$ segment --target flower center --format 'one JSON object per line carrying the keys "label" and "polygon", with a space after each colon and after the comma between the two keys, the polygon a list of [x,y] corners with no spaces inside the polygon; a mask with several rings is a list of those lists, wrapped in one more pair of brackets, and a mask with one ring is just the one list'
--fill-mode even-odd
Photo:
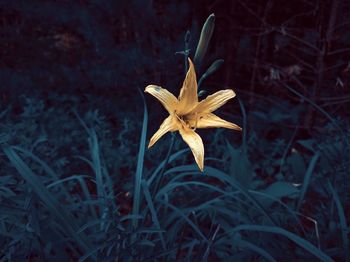
{"label": "flower center", "polygon": [[198,121],[197,113],[193,114],[181,115],[176,114],[176,112],[175,111],[175,115],[177,118],[181,123],[183,127],[187,127],[193,130],[196,130],[197,126],[197,119]]}

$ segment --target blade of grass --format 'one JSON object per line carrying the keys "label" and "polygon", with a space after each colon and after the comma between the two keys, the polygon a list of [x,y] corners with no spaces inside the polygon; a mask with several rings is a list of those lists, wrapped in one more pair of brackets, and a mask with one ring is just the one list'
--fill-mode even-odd
{"label": "blade of grass", "polygon": [[[101,223],[101,219],[99,217],[98,219],[92,220],[89,221],[82,226],[78,229],[78,233],[80,233],[90,228],[97,226]],[[105,222],[110,221],[110,219],[105,219]]]}
{"label": "blade of grass", "polygon": [[170,191],[174,190],[175,188],[183,186],[184,187],[193,185],[194,186],[199,186],[204,187],[208,189],[210,189],[214,192],[219,192],[223,194],[225,194],[225,191],[217,187],[206,183],[195,181],[190,181],[184,182],[180,181],[182,182],[171,182],[169,183],[160,190],[159,191],[157,195],[158,196],[168,193]]}
{"label": "blade of grass", "polygon": [[97,197],[99,201],[100,199],[99,211],[99,215],[101,220],[100,229],[102,230],[106,228],[105,218],[108,212],[108,209],[106,201],[107,199],[106,197],[107,195],[105,191],[104,183],[102,174],[102,170],[100,152],[98,140],[96,132],[93,128],[90,128],[89,131],[89,138],[88,138],[91,157],[92,160],[93,170],[95,174],[96,185],[97,189]]}
{"label": "blade of grass", "polygon": [[[202,258],[203,261],[208,261],[209,253],[210,255],[210,250],[212,249],[213,243],[220,229],[220,224],[218,224],[211,238],[210,239],[205,251]],[[210,230],[211,232],[211,227]]]}
{"label": "blade of grass", "polygon": [[108,192],[107,192],[105,188],[106,194],[106,200],[113,200],[108,202],[112,204],[112,206],[113,210],[117,210],[117,205],[115,201],[114,200],[114,196],[117,195],[114,190],[114,186],[110,173],[108,172],[107,165],[105,162],[104,158],[101,159],[103,160],[102,167],[102,174],[105,179],[105,185],[107,186]]}
{"label": "blade of grass", "polygon": [[[156,210],[155,210],[151,195],[149,189],[147,185],[147,183],[143,178],[142,183],[142,185],[145,196],[146,201],[148,205],[149,210],[150,210],[153,222],[160,231],[161,229],[160,224],[158,219]],[[166,246],[162,232],[160,232],[159,235],[162,245],[162,247],[164,251],[166,250]]]}
{"label": "blade of grass", "polygon": [[283,154],[280,161],[279,173],[282,173],[282,169],[285,162],[285,160],[290,149],[290,148],[292,145],[298,131],[298,127],[296,127],[290,139],[289,140],[288,144],[287,144]]}
{"label": "blade of grass", "polygon": [[337,208],[339,219],[341,231],[342,238],[344,251],[345,255],[345,261],[348,262],[350,261],[350,248],[348,236],[348,230],[346,218],[343,206],[336,191],[335,190],[329,180],[328,181],[328,186],[332,194],[335,203]]}
{"label": "blade of grass", "polygon": [[318,159],[319,159],[320,155],[320,154],[318,151],[313,157],[311,160],[309,165],[306,171],[306,175],[305,173],[303,184],[301,189],[299,198],[297,204],[296,211],[298,212],[301,206],[304,199],[305,194],[307,190],[308,186],[310,182],[311,176],[312,174]]}
{"label": "blade of grass", "polygon": [[[133,205],[132,214],[136,217],[139,213],[140,206],[141,200],[141,193],[140,195],[141,187],[141,183],[143,170],[144,154],[145,153],[146,135],[147,131],[148,113],[146,104],[145,99],[141,91],[138,89],[141,95],[143,101],[144,107],[143,123],[142,128],[141,134],[140,141],[138,156],[136,173],[135,178],[135,185],[134,190]],[[138,224],[138,220],[133,218],[132,222],[133,228],[137,228]]]}
{"label": "blade of grass", "polygon": [[[103,175],[105,175],[107,185],[110,192],[113,197],[113,186],[111,186],[111,182],[107,170],[104,170],[103,165],[101,165],[101,156],[99,148],[98,139],[96,132],[93,128],[89,128],[84,121],[79,115],[75,108],[73,112],[89,136],[89,144],[92,161],[91,161],[86,158],[82,156],[75,156],[84,161],[91,166],[95,173],[97,190],[98,194],[98,198],[106,200],[108,195],[104,186],[103,179]],[[106,206],[99,209],[106,213]],[[114,201],[112,204],[115,209],[116,207]],[[103,217],[105,213],[102,214]]]}
{"label": "blade of grass", "polygon": [[[96,184],[97,190],[97,195],[98,199],[106,199],[106,195],[105,193],[103,179],[101,170],[101,166],[99,148],[98,140],[97,135],[94,129],[92,128],[90,129],[89,130],[89,140],[90,152],[92,160],[93,168],[95,175]],[[101,211],[104,209],[102,208],[99,210]]]}
{"label": "blade of grass", "polygon": [[164,161],[164,164],[156,180],[155,185],[152,192],[154,193],[151,195],[155,196],[158,191],[160,186],[161,186],[164,176],[164,172],[166,167],[169,162],[170,155],[172,150],[175,143],[175,141],[176,133],[172,132],[174,133],[171,133],[171,140],[170,145],[168,149],[166,157]]}
{"label": "blade of grass", "polygon": [[80,123],[83,127],[89,136],[90,132],[89,134],[90,131],[88,127],[80,116],[75,108],[73,109],[72,110],[72,111],[77,118]]}

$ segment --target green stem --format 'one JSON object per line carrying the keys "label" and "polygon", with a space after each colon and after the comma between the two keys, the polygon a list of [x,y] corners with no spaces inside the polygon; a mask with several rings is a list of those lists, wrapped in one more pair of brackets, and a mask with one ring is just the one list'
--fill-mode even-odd
{"label": "green stem", "polygon": [[174,145],[175,141],[176,133],[171,133],[171,140],[169,148],[165,159],[164,164],[161,170],[157,180],[156,179],[156,184],[153,191],[153,197],[155,196],[158,191],[160,186],[161,186],[163,180],[163,176],[165,169],[167,165],[168,164],[172,149]]}
{"label": "green stem", "polygon": [[185,76],[186,76],[188,69],[188,64],[189,50],[190,34],[190,33],[188,30],[185,35],[185,39],[184,40],[185,44],[184,53],[184,60]]}
{"label": "green stem", "polygon": [[189,57],[186,49],[185,51],[184,58],[184,64],[185,72],[185,76],[186,76],[188,69],[188,57]]}

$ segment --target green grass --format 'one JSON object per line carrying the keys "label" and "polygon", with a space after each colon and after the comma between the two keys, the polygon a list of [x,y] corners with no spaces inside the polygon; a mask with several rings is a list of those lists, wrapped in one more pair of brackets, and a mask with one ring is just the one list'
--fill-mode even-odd
{"label": "green grass", "polygon": [[[244,136],[245,151],[224,137],[225,133],[220,133],[216,139],[217,152],[207,157],[204,173],[199,172],[197,166],[191,162],[191,151],[177,140],[166,166],[165,161],[169,138],[159,144],[162,158],[153,158],[157,151],[146,150],[147,137],[146,132],[148,120],[147,109],[144,103],[144,114],[135,148],[136,156],[124,155],[124,158],[133,158],[135,164],[130,170],[131,175],[122,180],[121,175],[112,171],[113,166],[108,161],[110,153],[116,155],[108,146],[108,140],[100,126],[93,126],[86,117],[79,117],[77,128],[84,126],[80,131],[85,138],[80,141],[87,146],[76,156],[72,156],[65,169],[59,168],[54,164],[48,164],[50,158],[39,150],[30,150],[20,144],[16,145],[3,144],[2,162],[4,175],[0,177],[0,196],[7,201],[1,201],[0,227],[1,243],[4,248],[0,259],[7,261],[32,257],[49,260],[57,259],[66,260],[73,257],[80,261],[100,260],[109,261],[155,260],[200,261],[225,260],[250,261],[263,259],[268,261],[295,260],[304,258],[331,261],[343,256],[348,251],[348,217],[344,194],[347,184],[337,184],[337,192],[331,182],[323,186],[324,172],[323,160],[326,156],[329,161],[343,151],[331,149],[337,144],[326,142],[317,144],[317,153],[304,154],[299,159],[292,155],[300,152],[286,153],[283,146],[278,156],[267,148],[257,148],[258,144],[252,140],[249,133]],[[253,160],[255,150],[264,150],[267,158],[272,158],[277,172],[273,182],[267,182],[257,174],[261,164]],[[155,194],[151,194],[156,185],[155,181],[164,170],[163,180]],[[296,168],[296,159],[305,160],[305,169]],[[71,172],[69,168],[78,165],[80,172]],[[316,231],[308,224],[312,219],[317,225]],[[244,176],[250,176],[249,182],[244,180]],[[292,184],[300,182],[301,188]],[[244,186],[239,180],[247,182]],[[277,174],[285,174],[278,178]]]}

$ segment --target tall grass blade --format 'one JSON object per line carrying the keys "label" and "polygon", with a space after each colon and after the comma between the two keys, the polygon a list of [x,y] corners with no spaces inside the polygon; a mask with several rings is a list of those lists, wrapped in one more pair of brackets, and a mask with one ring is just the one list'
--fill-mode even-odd
{"label": "tall grass blade", "polygon": [[[142,185],[145,196],[146,201],[148,205],[148,207],[151,213],[152,219],[153,222],[158,229],[161,230],[160,224],[158,218],[156,210],[155,210],[151,195],[149,189],[147,185],[147,183],[143,178],[142,180]],[[159,235],[162,245],[163,250],[166,250],[166,246],[163,235],[163,232],[160,232]]]}
{"label": "tall grass blade", "polygon": [[98,199],[105,199],[106,195],[104,190],[104,186],[102,174],[101,167],[100,157],[98,140],[97,135],[94,129],[92,127],[89,131],[90,136],[89,137],[89,143],[91,156],[92,160],[93,168],[95,175],[97,190],[97,195]]}
{"label": "tall grass blade", "polygon": [[75,108],[73,109],[72,110],[72,111],[77,118],[80,123],[83,127],[87,133],[88,134],[91,134],[89,133],[90,131],[90,130],[83,120],[80,116]]}
{"label": "tall grass blade", "polygon": [[94,129],[90,127],[89,132],[89,142],[90,152],[92,160],[93,170],[95,174],[96,185],[97,189],[97,200],[98,198],[100,204],[99,209],[99,215],[101,219],[100,229],[102,230],[105,226],[105,224],[103,221],[105,217],[106,211],[106,193],[104,187],[104,183],[102,175],[102,171],[99,146],[97,135]]}
{"label": "tall grass blade", "polygon": [[210,189],[214,192],[216,192],[224,194],[226,193],[225,191],[220,189],[220,188],[206,183],[194,181],[190,181],[186,182],[180,181],[182,182],[169,182],[168,184],[158,191],[157,196],[158,197],[169,192],[169,191],[173,191],[178,187],[184,187],[191,186],[191,185],[199,187],[201,186],[205,188]]}
{"label": "tall grass blade", "polygon": [[348,262],[350,261],[350,246],[348,236],[348,230],[346,218],[344,211],[343,205],[342,204],[337,193],[331,184],[329,180],[328,182],[328,186],[331,192],[337,208],[339,219],[343,244],[344,251],[345,255],[345,261]]}
{"label": "tall grass blade", "polygon": [[313,157],[311,160],[306,172],[300,194],[297,204],[296,211],[298,212],[301,206],[304,199],[305,194],[307,190],[308,186],[310,182],[311,176],[312,174],[318,159],[319,159],[320,155],[320,154],[318,151]]}
{"label": "tall grass blade", "polygon": [[[141,133],[140,142],[138,156],[136,173],[135,178],[135,185],[134,190],[133,205],[132,214],[136,217],[139,213],[140,204],[141,200],[141,193],[140,195],[143,167],[144,157],[146,141],[147,127],[148,117],[148,113],[146,104],[145,99],[143,95],[139,89],[143,102],[144,106],[143,124]],[[138,220],[136,219],[132,219],[132,224],[134,228],[137,228],[138,224]]]}

